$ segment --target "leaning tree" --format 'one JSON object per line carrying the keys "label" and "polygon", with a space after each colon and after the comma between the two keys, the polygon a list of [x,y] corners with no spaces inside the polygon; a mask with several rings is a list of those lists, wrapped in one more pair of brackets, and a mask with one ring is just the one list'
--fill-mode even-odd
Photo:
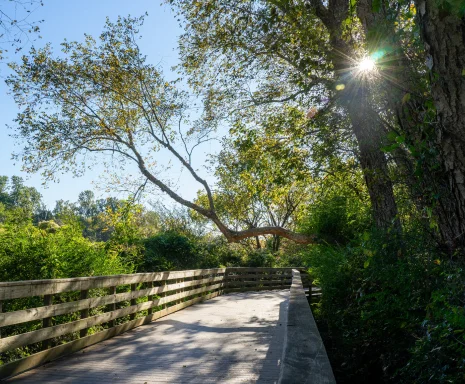
{"label": "leaning tree", "polygon": [[[212,117],[207,107],[202,116],[196,118],[188,130],[181,128],[187,123],[191,101],[188,94],[177,89],[173,82],[167,82],[156,67],[147,63],[137,44],[138,30],[144,18],[119,18],[115,24],[107,20],[105,29],[97,41],[88,35],[83,43],[73,42],[62,42],[63,55],[55,57],[50,46],[38,50],[32,49],[29,56],[24,56],[21,64],[12,64],[13,74],[7,80],[17,104],[22,108],[16,119],[17,137],[26,143],[21,153],[15,155],[22,160],[26,171],[35,172],[41,170],[45,179],[52,179],[60,172],[72,171],[79,175],[91,165],[90,161],[111,161],[117,170],[133,163],[141,176],[140,187],[152,185],[179,203],[210,219],[230,242],[237,242],[246,238],[269,234],[281,236],[297,242],[307,244],[314,241],[314,236],[300,234],[278,226],[269,226],[236,230],[230,229],[219,217],[216,211],[212,190],[192,164],[192,148],[206,140],[210,132],[215,129],[216,119]],[[184,198],[160,175],[164,165],[157,165],[157,155],[163,151],[167,153],[185,169],[202,186],[207,198],[205,206]],[[178,148],[186,148],[184,153]]]}

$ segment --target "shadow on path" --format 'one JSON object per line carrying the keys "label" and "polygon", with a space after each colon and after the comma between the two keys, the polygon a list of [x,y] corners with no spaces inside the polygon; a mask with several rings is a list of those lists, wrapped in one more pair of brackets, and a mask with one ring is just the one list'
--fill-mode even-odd
{"label": "shadow on path", "polygon": [[7,382],[12,383],[97,383],[101,384],[116,383],[276,383],[279,378],[285,333],[287,324],[287,314],[289,291],[281,291],[253,292],[224,295],[190,307],[106,341],[23,374]]}

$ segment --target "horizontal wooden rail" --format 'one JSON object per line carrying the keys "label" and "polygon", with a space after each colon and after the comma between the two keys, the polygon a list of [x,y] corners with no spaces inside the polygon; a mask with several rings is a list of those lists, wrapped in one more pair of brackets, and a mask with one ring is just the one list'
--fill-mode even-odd
{"label": "horizontal wooden rail", "polygon": [[216,282],[223,281],[224,277],[215,277],[206,279],[189,281],[179,283],[164,285],[147,289],[91,298],[47,306],[6,313],[0,313],[0,324],[4,326],[22,323],[54,316],[71,313],[82,310],[129,300],[135,299],[146,296],[157,295],[164,292],[174,291],[178,289]]}
{"label": "horizontal wooden rail", "polygon": [[288,312],[288,324],[280,377],[278,383],[281,384],[290,384],[311,382],[317,384],[336,384],[332,369],[323,343],[318,330],[302,283],[301,274],[298,270],[294,270],[293,273],[292,285],[290,289],[290,296]]}
{"label": "horizontal wooden rail", "polygon": [[75,291],[78,291],[116,286],[126,285],[154,281],[163,281],[208,275],[219,274],[225,274],[226,268],[218,268],[216,269],[160,272],[154,273],[143,273],[123,275],[87,277],[65,279],[49,280],[38,280],[11,282],[0,282],[0,300],[39,296]]}
{"label": "horizontal wooden rail", "polygon": [[[0,283],[0,379],[11,376],[59,357],[106,339],[194,304],[227,292],[257,291],[289,288],[292,281],[292,268],[243,268],[236,267],[181,271],[175,271],[49,280],[37,280]],[[28,353],[33,355],[22,358],[24,346],[28,348]],[[34,322],[32,327],[23,326],[29,322]],[[33,329],[27,333],[24,329]]]}

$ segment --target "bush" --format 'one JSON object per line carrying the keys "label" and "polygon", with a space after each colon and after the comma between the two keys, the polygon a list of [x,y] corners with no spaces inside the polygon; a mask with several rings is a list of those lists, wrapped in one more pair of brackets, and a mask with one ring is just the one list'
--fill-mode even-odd
{"label": "bush", "polygon": [[132,267],[122,263],[117,254],[106,251],[103,243],[94,243],[84,238],[80,227],[75,225],[67,225],[60,227],[47,225],[43,225],[44,230],[34,226],[30,223],[11,223],[0,225],[0,281],[6,281],[72,277],[128,273],[132,272]]}
{"label": "bush", "polygon": [[307,257],[317,284],[321,286],[323,294],[321,301],[314,309],[338,382],[343,383],[378,382],[424,383],[429,382],[454,383],[463,380],[463,370],[465,358],[465,315],[463,307],[464,291],[464,281],[461,267],[441,262],[433,246],[420,232],[405,233],[402,241],[372,232],[363,234],[347,246],[322,245],[309,248]]}
{"label": "bush", "polygon": [[170,270],[195,269],[199,263],[199,255],[196,248],[196,244],[186,236],[175,232],[170,231],[168,232],[163,232],[144,240],[144,261],[141,269],[145,271],[159,271]]}
{"label": "bush", "polygon": [[316,234],[321,242],[343,245],[351,241],[360,233],[368,229],[370,225],[370,215],[369,211],[364,203],[358,199],[354,198],[350,198],[342,195],[330,195],[328,196],[323,196],[322,199],[313,204],[308,207],[307,214],[300,224],[300,230],[305,233]]}

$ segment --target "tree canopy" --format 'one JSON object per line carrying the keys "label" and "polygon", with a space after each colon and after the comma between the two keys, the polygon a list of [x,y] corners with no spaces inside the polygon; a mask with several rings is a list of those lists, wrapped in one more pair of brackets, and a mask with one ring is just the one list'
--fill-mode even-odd
{"label": "tree canopy", "polygon": [[[89,165],[89,159],[83,155],[101,154],[107,162],[122,168],[129,162],[134,162],[140,173],[140,187],[152,184],[181,204],[212,220],[229,241],[239,241],[245,238],[267,234],[275,234],[290,238],[298,242],[308,243],[314,241],[311,236],[298,234],[279,226],[252,228],[236,231],[230,229],[218,218],[211,188],[192,166],[188,149],[184,155],[177,149],[178,144],[198,146],[218,122],[210,116],[207,109],[199,121],[193,121],[191,129],[183,131],[183,123],[187,123],[189,100],[186,93],[177,89],[174,83],[165,81],[160,71],[152,65],[148,65],[137,44],[138,28],[144,18],[121,18],[115,23],[107,22],[105,30],[98,41],[87,35],[85,43],[65,42],[61,45],[66,58],[54,57],[50,47],[38,50],[32,48],[30,56],[24,56],[21,65],[11,65],[16,73],[8,79],[17,103],[23,107],[16,120],[19,130],[19,136],[27,140],[28,144],[20,155],[26,170],[33,172],[40,170],[46,179],[52,179],[58,171],[72,171],[80,175]],[[165,150],[188,171],[203,188],[209,202],[204,206],[186,200],[159,177],[155,154],[161,150]]]}

